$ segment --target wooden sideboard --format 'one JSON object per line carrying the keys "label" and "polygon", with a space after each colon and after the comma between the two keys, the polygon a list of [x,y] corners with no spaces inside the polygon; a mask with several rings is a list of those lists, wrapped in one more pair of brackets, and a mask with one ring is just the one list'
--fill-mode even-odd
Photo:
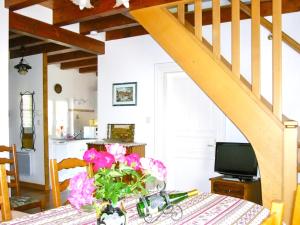
{"label": "wooden sideboard", "polygon": [[239,198],[254,202],[258,204],[262,204],[261,188],[261,184],[260,179],[256,180],[249,181],[245,181],[225,180],[223,176],[219,176],[219,177],[210,178],[211,184],[211,192],[217,194],[226,195]]}
{"label": "wooden sideboard", "polygon": [[[126,154],[136,153],[139,154],[140,157],[145,157],[145,148],[146,144],[142,143],[118,143],[121,144],[126,148]],[[87,142],[88,148],[94,148],[97,150],[101,151],[105,151],[106,150],[105,147],[106,144],[113,144],[113,142],[97,141],[96,142],[92,142],[88,143]]]}

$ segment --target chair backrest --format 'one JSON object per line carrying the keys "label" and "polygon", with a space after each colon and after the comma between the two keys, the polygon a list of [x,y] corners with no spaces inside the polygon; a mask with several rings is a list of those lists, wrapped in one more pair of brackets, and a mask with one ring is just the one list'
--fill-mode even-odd
{"label": "chair backrest", "polygon": [[299,225],[300,223],[300,184],[298,184],[295,197],[294,203],[293,216],[292,221],[292,225]]}
{"label": "chair backrest", "polygon": [[276,201],[272,201],[272,205],[271,207],[270,214],[262,223],[262,225],[282,225],[283,216],[284,206],[283,202]]}
{"label": "chair backrest", "polygon": [[9,197],[8,186],[7,182],[5,165],[4,164],[0,164],[0,201],[1,209],[2,221],[12,220],[11,219],[11,214]]}
{"label": "chair backrest", "polygon": [[79,167],[87,167],[88,170],[88,164],[83,160],[75,158],[67,158],[58,163],[56,159],[51,159],[50,162],[50,172],[52,188],[53,201],[54,207],[58,207],[62,205],[61,200],[61,195],[60,193],[65,190],[66,190],[69,185],[70,179],[67,179],[61,182],[59,182],[59,176],[58,172],[63,169],[69,169]]}
{"label": "chair backrest", "polygon": [[8,164],[10,165],[10,169],[11,170],[7,171],[7,176],[14,177],[14,179],[10,179],[10,181],[8,184],[9,187],[14,188],[15,188],[15,193],[18,197],[20,195],[19,178],[18,170],[18,166],[16,150],[16,146],[15,145],[9,146],[11,147],[1,145],[0,148],[0,152],[6,152],[10,155],[6,158],[1,158],[0,156],[0,164]]}

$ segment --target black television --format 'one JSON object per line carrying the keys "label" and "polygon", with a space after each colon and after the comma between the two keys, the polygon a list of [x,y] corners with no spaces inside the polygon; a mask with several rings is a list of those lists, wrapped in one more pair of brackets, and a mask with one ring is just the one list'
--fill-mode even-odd
{"label": "black television", "polygon": [[245,143],[221,142],[217,142],[216,145],[215,158],[215,162],[214,171],[229,177],[237,178],[241,180],[252,180],[254,176],[257,176],[257,171],[258,165],[254,150],[250,143]]}

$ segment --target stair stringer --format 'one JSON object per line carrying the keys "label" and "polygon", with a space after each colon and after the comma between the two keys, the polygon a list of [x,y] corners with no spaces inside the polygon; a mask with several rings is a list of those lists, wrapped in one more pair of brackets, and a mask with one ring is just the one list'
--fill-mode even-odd
{"label": "stair stringer", "polygon": [[242,132],[253,146],[259,165],[262,183],[262,187],[263,205],[270,208],[272,199],[283,199],[283,136],[284,126],[272,113],[221,61],[217,58],[191,33],[171,14],[165,8],[156,6],[132,11],[130,12],[134,17],[186,72],[194,81]]}

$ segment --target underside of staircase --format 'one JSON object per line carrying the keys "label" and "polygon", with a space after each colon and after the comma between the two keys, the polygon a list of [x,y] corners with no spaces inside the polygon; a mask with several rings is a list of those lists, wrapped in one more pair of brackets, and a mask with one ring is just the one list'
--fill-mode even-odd
{"label": "underside of staircase", "polygon": [[[280,1],[274,1],[273,8],[273,54],[273,81],[273,103],[267,105],[261,96],[260,91],[259,62],[259,49],[255,37],[260,35],[255,33],[260,27],[260,14],[255,11],[255,7],[260,7],[253,3],[252,12],[248,11],[252,16],[252,53],[252,84],[246,84],[240,74],[239,61],[239,37],[239,16],[235,15],[246,6],[236,0],[232,1],[232,35],[233,43],[231,64],[225,61],[220,53],[220,0],[213,0],[213,11],[212,46],[201,35],[202,23],[202,14],[201,1],[179,1],[174,3],[130,11],[134,17],[186,72],[195,82],[240,130],[252,145],[255,151],[259,164],[262,186],[263,205],[269,208],[272,200],[282,200],[285,204],[285,220],[289,225],[294,193],[297,182],[297,122],[282,119],[281,104],[281,63],[281,50],[275,50],[282,42]],[[185,20],[188,7],[194,8],[194,20],[193,25]]]}

